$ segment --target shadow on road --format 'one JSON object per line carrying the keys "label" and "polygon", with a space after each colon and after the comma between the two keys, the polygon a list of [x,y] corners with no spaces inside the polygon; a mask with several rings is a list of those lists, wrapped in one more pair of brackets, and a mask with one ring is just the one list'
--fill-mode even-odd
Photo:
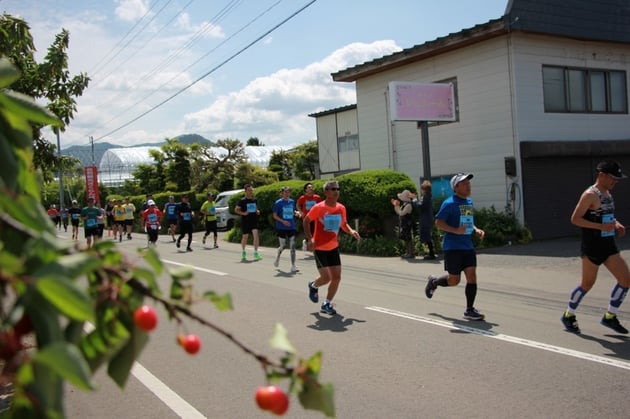
{"label": "shadow on road", "polygon": [[492,327],[498,326],[498,324],[485,321],[476,321],[464,320],[457,318],[453,318],[449,317],[436,313],[429,313],[430,316],[436,317],[441,319],[454,325],[456,329],[452,330],[453,333],[470,333],[472,332],[481,334],[492,335],[496,335],[496,333],[491,331]]}
{"label": "shadow on road", "polygon": [[609,335],[605,335],[606,337],[620,340],[618,342],[607,340],[600,338],[588,335],[582,333],[575,335],[581,338],[598,343],[603,347],[611,351],[611,354],[604,354],[614,357],[626,360],[630,360],[630,345],[628,345],[630,339],[626,336],[615,335],[613,334]]}
{"label": "shadow on road", "polygon": [[344,332],[348,330],[347,327],[352,325],[355,323],[364,323],[367,321],[351,318],[346,318],[343,316],[338,314],[333,316],[322,316],[320,313],[316,312],[310,314],[315,317],[315,323],[307,326],[308,328],[321,331]]}
{"label": "shadow on road", "polygon": [[[579,256],[580,252],[580,237],[572,237],[539,241],[535,241],[531,243],[522,245],[514,245],[494,248],[478,249],[477,253],[482,254],[511,255],[537,256],[552,257],[570,257]],[[625,236],[616,240],[617,246],[621,250],[630,250],[630,240]]]}

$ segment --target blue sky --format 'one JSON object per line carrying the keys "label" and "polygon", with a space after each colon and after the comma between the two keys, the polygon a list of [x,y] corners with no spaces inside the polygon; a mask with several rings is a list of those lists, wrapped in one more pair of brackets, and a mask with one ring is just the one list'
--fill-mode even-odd
{"label": "blue sky", "polygon": [[[0,0],[0,11],[24,18],[30,24],[40,61],[62,27],[70,31],[69,64],[71,74],[86,72],[93,81],[78,102],[78,112],[61,138],[62,148],[89,144],[91,138],[124,146],[157,141],[183,134],[197,133],[211,140],[230,138],[244,141],[256,136],[266,145],[297,145],[316,138],[315,120],[307,114],[355,103],[354,83],[333,83],[331,73],[501,17],[509,0],[315,0],[252,0]],[[52,132],[45,130],[45,137],[56,143]]]}

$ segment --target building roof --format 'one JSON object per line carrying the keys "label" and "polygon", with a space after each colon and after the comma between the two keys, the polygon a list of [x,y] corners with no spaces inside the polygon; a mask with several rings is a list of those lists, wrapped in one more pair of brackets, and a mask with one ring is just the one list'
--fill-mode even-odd
{"label": "building roof", "polygon": [[307,116],[311,117],[315,117],[315,118],[323,116],[342,112],[355,109],[357,108],[357,104],[350,104],[352,105],[348,105],[332,109],[326,110],[320,112],[312,113]]}
{"label": "building roof", "polygon": [[352,82],[364,77],[457,49],[514,31],[517,31],[565,37],[583,40],[622,43],[630,43],[630,2],[626,0],[509,0],[505,13],[502,17],[427,42],[332,74],[333,81]]}

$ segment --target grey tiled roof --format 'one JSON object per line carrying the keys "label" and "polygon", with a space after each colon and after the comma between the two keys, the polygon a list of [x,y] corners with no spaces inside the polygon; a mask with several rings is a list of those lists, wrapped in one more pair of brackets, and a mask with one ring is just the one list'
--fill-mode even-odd
{"label": "grey tiled roof", "polygon": [[624,43],[630,43],[630,0],[509,0],[504,16],[474,26],[403,50],[332,74],[334,81],[351,81],[432,56],[514,31],[519,31],[566,37],[584,40]]}

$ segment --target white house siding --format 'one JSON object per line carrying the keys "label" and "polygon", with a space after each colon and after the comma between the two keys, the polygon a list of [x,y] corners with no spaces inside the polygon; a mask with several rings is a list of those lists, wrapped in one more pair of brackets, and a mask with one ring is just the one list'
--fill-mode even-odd
{"label": "white house siding", "polygon": [[388,167],[406,173],[418,183],[423,174],[420,133],[415,122],[395,122],[388,131],[388,123],[386,90],[388,81],[433,82],[456,78],[459,115],[459,122],[429,127],[431,170],[432,177],[448,176],[461,171],[469,171],[475,174],[473,185],[473,197],[477,207],[487,207],[493,205],[500,210],[506,205],[507,184],[504,169],[504,157],[516,155],[512,131],[512,108],[507,47],[507,37],[500,37],[402,67],[357,80],[357,104],[361,141],[361,169]]}
{"label": "white house siding", "polygon": [[630,115],[609,114],[559,113],[544,113],[542,87],[542,65],[568,66],[593,69],[624,70],[630,75],[630,49],[629,45],[580,41],[529,34],[515,33],[513,37],[516,88],[518,101],[518,111],[517,129],[519,141],[572,140],[576,141],[595,140],[625,140],[630,138]]}
{"label": "white house siding", "polygon": [[320,116],[316,120],[319,157],[320,170],[322,174],[337,172],[339,168],[337,140],[336,118],[335,114]]}

